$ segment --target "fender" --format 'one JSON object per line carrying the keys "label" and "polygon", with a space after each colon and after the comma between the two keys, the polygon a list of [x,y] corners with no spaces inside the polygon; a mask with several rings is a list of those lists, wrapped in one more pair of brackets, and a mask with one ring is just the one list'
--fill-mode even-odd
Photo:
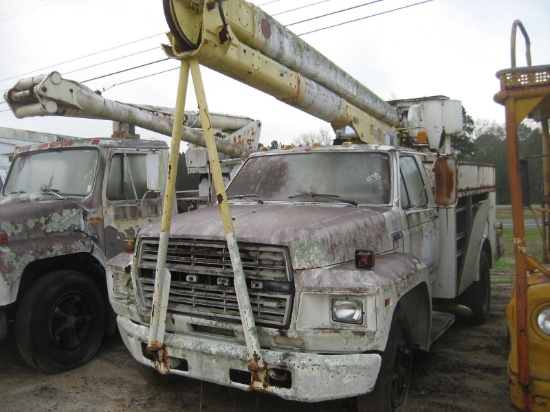
{"label": "fender", "polygon": [[[366,308],[365,315],[375,323],[367,329],[376,331],[371,347],[383,350],[386,344],[394,311],[399,306],[403,307],[407,314],[414,337],[415,346],[422,348],[427,348],[431,310],[430,293],[430,276],[427,266],[413,255],[408,253],[395,252],[377,256],[375,265],[371,270],[357,269],[354,262],[347,262],[329,267],[295,271],[296,288],[298,293],[338,296],[346,295],[373,298],[374,306]],[[299,307],[309,306],[300,303]]]}
{"label": "fender", "polygon": [[[488,217],[489,213],[490,199],[479,201],[474,210],[475,214],[467,242],[466,251],[461,266],[457,282],[458,288],[457,295],[462,293],[475,281],[479,280],[479,261],[487,227]],[[465,268],[471,268],[468,270]]]}
{"label": "fender", "polygon": [[[94,243],[90,238],[74,230],[75,226],[80,227],[82,220],[81,206],[74,202],[65,202],[65,204],[53,203],[53,207],[49,208],[45,205],[38,211],[43,213],[43,217],[36,217],[29,214],[24,215],[25,209],[19,204],[20,213],[15,216],[21,216],[12,231],[8,232],[9,236],[9,244],[0,248],[0,306],[7,305],[16,301],[22,275],[29,264],[40,260],[54,257],[79,253],[90,253],[94,248]],[[16,220],[12,216],[12,221]],[[34,210],[38,210],[35,206]]]}

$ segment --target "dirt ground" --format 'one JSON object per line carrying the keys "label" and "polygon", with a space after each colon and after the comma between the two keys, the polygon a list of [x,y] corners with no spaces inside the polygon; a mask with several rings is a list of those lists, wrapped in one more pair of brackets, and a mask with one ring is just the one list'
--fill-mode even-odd
{"label": "dirt ground", "polygon": [[[0,411],[110,411],[117,412],[146,410],[151,411],[266,411],[311,411],[340,412],[353,410],[353,401],[342,400],[312,404],[285,401],[269,395],[247,392],[192,380],[183,379],[161,387],[148,385],[135,370],[132,358],[119,338],[104,343],[95,359],[84,367],[58,375],[49,375],[35,371],[24,362],[17,350],[14,337],[10,335],[7,340],[0,342]],[[514,411],[509,405],[505,344],[507,332],[504,311],[509,298],[511,284],[497,282],[508,277],[506,272],[492,272],[493,283],[491,316],[486,324],[475,327],[458,323],[433,344],[430,353],[416,355],[408,405],[411,412],[465,411],[503,412]]]}

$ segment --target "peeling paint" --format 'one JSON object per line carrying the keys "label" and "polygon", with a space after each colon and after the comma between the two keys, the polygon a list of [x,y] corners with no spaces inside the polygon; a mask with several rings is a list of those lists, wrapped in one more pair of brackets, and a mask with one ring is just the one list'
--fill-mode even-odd
{"label": "peeling paint", "polygon": [[61,214],[56,212],[51,215],[50,222],[42,226],[42,230],[48,233],[55,232],[65,231],[72,227],[76,224],[80,224],[80,211],[76,210],[64,209]]}
{"label": "peeling paint", "polygon": [[19,235],[23,230],[23,225],[20,223],[14,225],[11,223],[5,221],[1,223],[1,229],[6,232],[8,236]]}

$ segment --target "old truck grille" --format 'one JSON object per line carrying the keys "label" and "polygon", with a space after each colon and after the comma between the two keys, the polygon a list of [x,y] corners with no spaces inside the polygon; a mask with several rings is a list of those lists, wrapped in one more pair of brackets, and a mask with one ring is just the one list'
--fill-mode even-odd
{"label": "old truck grille", "polygon": [[[199,317],[222,321],[237,322],[241,321],[236,294],[233,283],[233,272],[227,245],[223,242],[211,242],[171,239],[168,246],[166,267],[171,273],[171,282],[168,309],[169,313]],[[289,325],[294,293],[294,286],[291,277],[288,255],[284,248],[261,245],[238,244],[255,321],[259,325],[277,327],[285,327]],[[154,276],[158,251],[158,239],[146,239],[141,244],[140,248],[138,274],[138,288],[142,304],[151,310],[154,287]]]}

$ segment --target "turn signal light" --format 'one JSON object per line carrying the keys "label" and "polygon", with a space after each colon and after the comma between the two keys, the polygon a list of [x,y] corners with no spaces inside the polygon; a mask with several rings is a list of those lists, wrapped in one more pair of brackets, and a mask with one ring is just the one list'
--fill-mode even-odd
{"label": "turn signal light", "polygon": [[7,246],[8,244],[8,236],[6,232],[4,231],[0,231],[0,247],[3,246]]}
{"label": "turn signal light", "polygon": [[419,144],[423,144],[427,143],[427,135],[426,131],[419,131],[417,137],[417,143]]}
{"label": "turn signal light", "polygon": [[134,251],[135,247],[135,238],[133,237],[126,237],[124,240],[124,249],[128,252],[132,253]]}
{"label": "turn signal light", "polygon": [[375,264],[375,250],[355,250],[355,266],[360,269],[371,269]]}

